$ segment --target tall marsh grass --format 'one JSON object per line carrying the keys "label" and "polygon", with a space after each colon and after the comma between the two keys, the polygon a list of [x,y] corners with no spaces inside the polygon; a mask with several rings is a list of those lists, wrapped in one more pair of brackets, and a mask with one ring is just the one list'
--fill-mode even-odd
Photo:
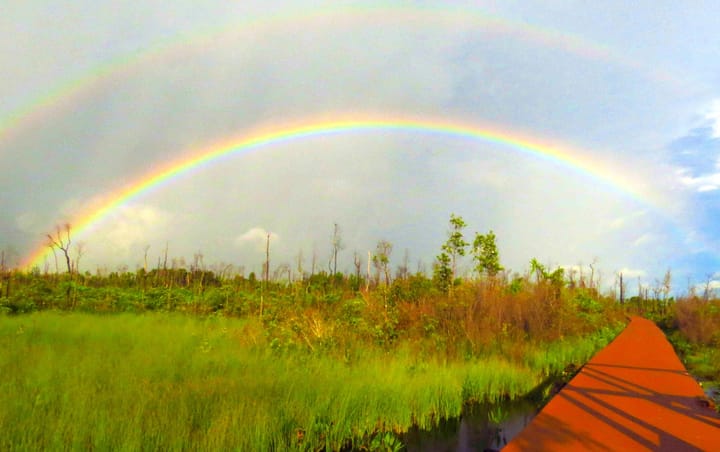
{"label": "tall marsh grass", "polygon": [[539,384],[548,373],[571,362],[582,363],[603,343],[596,338],[571,341],[545,349],[528,350],[526,362],[510,361],[499,355],[446,362],[418,355],[401,343],[393,350],[359,349],[350,360],[306,350],[277,351],[268,345],[261,325],[255,320],[213,316],[201,318],[168,313],[100,315],[46,311],[23,316],[0,316],[0,450],[90,449],[141,450],[273,450],[360,447],[369,443],[378,432],[405,431],[412,425],[430,429],[439,419],[458,416],[465,401],[492,401],[520,397]]}

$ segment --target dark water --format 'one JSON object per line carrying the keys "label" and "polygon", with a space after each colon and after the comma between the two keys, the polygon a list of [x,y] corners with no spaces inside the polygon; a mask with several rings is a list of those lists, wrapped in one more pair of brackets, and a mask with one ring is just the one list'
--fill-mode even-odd
{"label": "dark water", "polygon": [[720,404],[720,382],[705,381],[695,378],[702,387],[706,397],[712,401],[714,405],[719,406]]}
{"label": "dark water", "polygon": [[458,419],[452,419],[441,422],[436,428],[429,430],[412,429],[402,437],[408,451],[475,451],[498,450],[503,447],[525,428],[540,410],[538,403],[528,400],[521,400],[494,405],[474,405],[465,409],[463,415]]}

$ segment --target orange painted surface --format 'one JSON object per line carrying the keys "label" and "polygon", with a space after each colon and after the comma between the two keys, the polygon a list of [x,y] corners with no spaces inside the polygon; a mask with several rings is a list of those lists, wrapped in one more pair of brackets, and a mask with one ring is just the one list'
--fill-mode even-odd
{"label": "orange painted surface", "polygon": [[687,372],[664,335],[651,321],[636,317],[616,339],[592,358],[582,369],[541,411],[526,428],[502,450],[507,452],[520,451],[603,450],[633,451],[652,450],[681,451],[692,450],[720,451],[720,415],[706,405],[703,390]]}

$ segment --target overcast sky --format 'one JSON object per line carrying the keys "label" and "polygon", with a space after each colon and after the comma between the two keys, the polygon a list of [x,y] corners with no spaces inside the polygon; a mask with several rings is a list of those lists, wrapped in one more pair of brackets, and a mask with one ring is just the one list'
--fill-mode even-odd
{"label": "overcast sky", "polygon": [[446,135],[401,131],[367,131],[293,140],[208,164],[136,197],[72,239],[83,244],[82,270],[141,266],[145,247],[153,263],[168,245],[169,255],[190,262],[199,251],[207,264],[229,263],[259,272],[266,232],[272,232],[272,264],[295,263],[301,251],[308,269],[314,253],[319,266],[327,267],[334,222],[340,225],[344,247],[339,256],[339,269],[351,270],[353,251],[365,256],[381,238],[393,243],[393,264],[400,264],[407,249],[413,271],[420,261],[428,271],[447,234],[450,213],[461,215],[468,222],[467,235],[495,230],[503,264],[514,271],[525,272],[532,257],[553,267],[596,263],[608,285],[618,272],[651,285],[671,267],[677,289],[720,276],[720,2],[454,1],[309,2],[299,1],[24,1],[8,0],[0,20],[0,144],[0,247],[17,263],[31,254],[58,223],[75,221],[118,191],[171,163],[222,142],[319,118],[414,118],[515,131],[542,143],[559,143],[580,162],[603,162],[602,175],[624,177],[641,189],[634,194],[572,168],[500,145]]}

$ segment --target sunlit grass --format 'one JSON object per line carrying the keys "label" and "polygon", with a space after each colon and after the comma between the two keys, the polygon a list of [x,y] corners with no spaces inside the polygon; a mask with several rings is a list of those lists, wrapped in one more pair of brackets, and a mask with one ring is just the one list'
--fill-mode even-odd
{"label": "sunlit grass", "polygon": [[458,416],[466,401],[496,401],[529,393],[550,372],[572,362],[585,362],[601,344],[596,340],[573,341],[530,352],[526,363],[512,363],[500,356],[451,362],[415,355],[400,344],[393,352],[371,349],[356,351],[352,362],[309,351],[273,352],[266,344],[255,321],[218,317],[198,318],[169,314],[103,316],[74,313],[44,312],[15,317],[0,317],[0,450],[78,449],[161,450],[196,449],[235,450],[302,449],[323,445],[338,450],[349,439],[365,444],[378,431],[403,431],[413,424],[429,429],[438,419]]}
{"label": "sunlit grass", "polygon": [[529,367],[546,375],[555,375],[563,372],[569,363],[577,365],[587,362],[595,353],[614,339],[624,328],[624,324],[618,323],[613,326],[603,328],[592,334],[587,335],[581,340],[574,338],[567,340],[563,339],[540,347],[534,346],[525,352],[525,362]]}

